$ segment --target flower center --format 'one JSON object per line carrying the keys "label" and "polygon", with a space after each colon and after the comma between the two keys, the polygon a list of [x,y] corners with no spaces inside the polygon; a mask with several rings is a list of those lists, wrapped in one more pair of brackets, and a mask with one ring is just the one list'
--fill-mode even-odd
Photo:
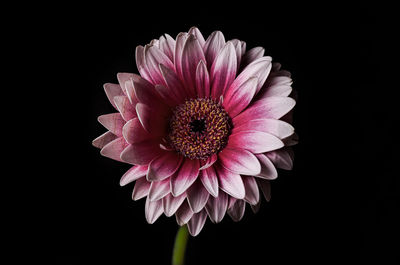
{"label": "flower center", "polygon": [[205,159],[223,149],[227,143],[228,137],[230,133],[231,125],[230,117],[220,104],[217,104],[214,100],[206,98],[200,98],[196,99],[189,99],[182,104],[176,107],[170,120],[169,134],[168,137],[171,144],[176,150],[184,156],[193,159]]}

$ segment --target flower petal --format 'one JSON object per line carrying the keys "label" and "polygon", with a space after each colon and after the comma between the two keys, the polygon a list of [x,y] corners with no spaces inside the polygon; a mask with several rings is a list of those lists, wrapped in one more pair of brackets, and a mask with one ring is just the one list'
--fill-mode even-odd
{"label": "flower petal", "polygon": [[189,36],[187,33],[182,32],[177,35],[176,40],[175,51],[174,60],[175,70],[177,74],[178,77],[182,77],[182,56],[185,43]]}
{"label": "flower petal", "polygon": [[180,206],[176,212],[176,219],[177,223],[181,226],[187,223],[192,217],[194,213],[193,212],[190,208],[186,200],[184,200],[184,201],[181,206]]}
{"label": "flower petal", "polygon": [[156,84],[164,84],[164,80],[161,74],[159,67],[160,63],[167,67],[174,70],[174,66],[170,59],[158,48],[155,46],[150,46],[146,45],[145,48],[144,53],[146,65],[148,69],[148,71],[153,81],[154,86]]}
{"label": "flower petal", "polygon": [[266,201],[270,201],[271,197],[271,186],[269,181],[267,180],[260,179],[256,179],[258,185],[263,194]]}
{"label": "flower petal", "polygon": [[294,129],[293,126],[288,123],[281,120],[271,119],[258,119],[254,120],[250,120],[245,123],[243,123],[233,128],[232,133],[233,134],[234,134],[241,131],[259,131],[268,133],[273,135],[281,139],[288,137],[294,133]]}
{"label": "flower petal", "polygon": [[210,96],[210,84],[209,75],[205,62],[201,60],[198,65],[196,71],[196,90],[197,96],[201,98]]}
{"label": "flower petal", "polygon": [[[277,178],[278,174],[276,169],[275,167],[268,157],[264,154],[257,154],[256,156],[259,161],[261,165],[261,173],[257,175],[257,177],[262,177],[260,178],[272,180]],[[280,150],[277,150],[273,152],[276,152]]]}
{"label": "flower petal", "polygon": [[272,162],[276,167],[287,170],[291,170],[293,167],[293,154],[290,149],[286,148],[282,148],[284,149],[274,150],[276,151],[266,153],[266,155]]}
{"label": "flower petal", "polygon": [[117,108],[121,114],[121,115],[125,121],[128,121],[133,118],[137,116],[136,113],[136,111],[134,107],[127,96],[117,96],[115,97],[114,98],[114,102],[117,107]]}
{"label": "flower petal", "polygon": [[153,224],[161,215],[163,213],[163,209],[162,200],[154,201],[150,201],[149,197],[147,197],[145,207],[145,215],[146,219],[149,224]]}
{"label": "flower petal", "polygon": [[172,194],[169,194],[165,196],[162,200],[163,202],[164,214],[168,217],[173,216],[171,215],[175,214],[178,209],[186,199],[186,193],[184,193],[177,197],[172,196]]}
{"label": "flower petal", "polygon": [[207,158],[207,160],[203,162],[203,160],[200,160],[200,166],[201,164],[200,170],[203,170],[210,167],[211,166],[216,162],[218,158],[217,154],[212,154],[211,156]]}
{"label": "flower petal", "polygon": [[137,165],[132,167],[121,177],[120,182],[120,186],[124,186],[146,175],[148,169],[148,165],[142,166]]}
{"label": "flower petal", "polygon": [[261,203],[261,200],[259,200],[259,202],[255,205],[251,205],[251,210],[252,208],[253,213],[257,213],[259,211]]}
{"label": "flower petal", "polygon": [[261,167],[259,162],[255,156],[250,152],[246,150],[227,147],[220,152],[219,152],[218,156],[220,164],[225,168],[237,174],[252,175],[258,175],[261,171]]}
{"label": "flower petal", "polygon": [[150,201],[156,201],[161,199],[170,193],[170,181],[168,178],[161,181],[155,181],[151,182],[150,188],[149,192],[148,197]]}
{"label": "flower petal", "polygon": [[151,139],[152,139],[156,137],[144,130],[144,129],[138,118],[133,118],[124,125],[122,130],[122,134],[125,140],[130,144],[137,143],[150,140]]}
{"label": "flower petal", "polygon": [[102,148],[107,144],[116,139],[117,137],[116,135],[109,131],[106,132],[98,137],[92,141],[92,144],[93,146],[101,149]]}
{"label": "flower petal", "polygon": [[135,185],[132,194],[132,199],[136,201],[148,195],[151,183],[146,180],[146,178],[142,177],[143,178],[139,178],[135,183]]}
{"label": "flower petal", "polygon": [[200,212],[204,207],[206,204],[210,194],[209,193],[205,188],[201,181],[202,180],[197,179],[192,186],[188,189],[187,193],[187,197],[189,205],[193,212],[196,213]]}
{"label": "flower petal", "polygon": [[223,105],[225,109],[229,114],[231,118],[235,117],[247,107],[252,100],[256,92],[258,81],[258,77],[250,77],[249,79],[238,86],[231,86],[225,94],[224,99]]}
{"label": "flower petal", "polygon": [[145,63],[144,51],[144,47],[142,46],[137,46],[136,49],[135,53],[136,63],[138,70],[141,76],[150,82],[154,82],[153,81],[150,75],[147,67]]}
{"label": "flower petal", "polygon": [[234,222],[236,222],[240,221],[243,217],[245,212],[245,208],[246,204],[244,200],[235,200],[235,201],[231,207],[227,210],[228,215],[231,217]]}
{"label": "flower petal", "polygon": [[138,102],[151,106],[154,104],[158,105],[163,103],[161,99],[154,86],[149,82],[139,76],[134,75],[132,79],[133,86],[135,95],[138,101]]}
{"label": "flower petal", "polygon": [[125,122],[120,113],[110,113],[112,114],[107,114],[99,116],[98,118],[98,122],[104,126],[107,129],[114,134],[118,136],[122,136],[122,129],[125,123]]}
{"label": "flower petal", "polygon": [[124,92],[122,91],[121,86],[117,84],[107,83],[103,86],[108,99],[115,109],[117,109],[117,108],[114,102],[114,97],[116,96],[120,96],[124,95]]}
{"label": "flower petal", "polygon": [[222,48],[224,47],[225,43],[225,39],[223,33],[219,31],[214,31],[207,39],[205,43],[203,48],[207,64],[208,69],[210,69],[213,64],[215,59],[219,53]]}
{"label": "flower petal", "polygon": [[202,211],[194,214],[188,223],[188,227],[189,233],[193,236],[197,236],[200,232],[204,226],[206,219],[207,215],[205,211],[204,210]]}
{"label": "flower petal", "polygon": [[242,51],[242,46],[241,41],[237,39],[234,39],[230,41],[234,46],[236,54],[237,62],[237,71],[239,71],[240,63],[241,65]]}
{"label": "flower petal", "polygon": [[264,48],[260,47],[254,47],[245,53],[242,59],[242,65],[241,67],[243,68],[252,62],[264,56],[264,52],[265,52]]}
{"label": "flower petal", "polygon": [[237,61],[235,49],[231,42],[227,42],[220,52],[218,54],[212,66],[210,71],[211,89],[211,95],[214,99],[218,99],[222,95],[224,95],[225,90],[229,88],[229,87],[235,79],[237,67]]}
{"label": "flower petal", "polygon": [[193,27],[191,28],[190,28],[188,33],[194,35],[197,39],[201,47],[203,47],[205,43],[205,40],[199,29],[197,27]]}
{"label": "flower petal", "polygon": [[215,170],[213,167],[209,167],[199,172],[201,173],[199,175],[199,176],[202,183],[207,190],[212,196],[217,197],[218,197],[219,189],[218,182],[218,178],[216,174]]}
{"label": "flower petal", "polygon": [[256,205],[258,202],[260,198],[259,195],[259,191],[255,178],[252,176],[242,176],[242,178],[245,188],[245,196],[244,200],[250,204],[251,205]]}
{"label": "flower petal", "polygon": [[160,181],[165,179],[169,177],[175,173],[178,169],[182,161],[182,156],[179,155],[175,152],[165,152],[151,161],[149,165],[149,169],[147,175],[147,180],[150,181]]}
{"label": "flower petal", "polygon": [[217,223],[221,222],[223,218],[224,217],[228,207],[228,196],[225,192],[220,192],[219,196],[215,198],[211,196],[209,198],[205,207],[209,217],[212,222]]}
{"label": "flower petal", "polygon": [[198,160],[195,160],[185,159],[182,164],[180,168],[171,178],[171,191],[174,196],[178,196],[187,190],[194,182],[197,178],[199,171],[200,165]]}
{"label": "flower petal", "polygon": [[160,37],[159,42],[159,47],[162,52],[172,61],[174,60],[175,42],[175,41],[170,35],[166,34],[165,33],[165,37],[163,36]]}
{"label": "flower petal", "polygon": [[127,96],[126,86],[126,82],[131,80],[131,78],[135,75],[132,73],[117,73],[117,78],[122,91],[123,91],[124,95]]}
{"label": "flower petal", "polygon": [[127,144],[123,138],[121,137],[118,138],[112,141],[106,145],[101,149],[100,154],[104,156],[118,161],[123,162],[120,157],[120,155],[123,151],[126,148]]}
{"label": "flower petal", "polygon": [[120,156],[121,158],[124,162],[139,165],[146,165],[151,162],[151,161],[165,151],[161,149],[158,143],[152,140],[151,140],[143,142],[131,144],[122,151]]}
{"label": "flower petal", "polygon": [[145,130],[153,135],[156,135],[161,136],[166,134],[168,126],[168,119],[165,117],[169,115],[165,112],[158,112],[157,109],[158,106],[151,107],[142,103],[138,103],[136,106],[136,111],[140,122]]}
{"label": "flower petal", "polygon": [[166,84],[166,86],[156,85],[156,90],[169,106],[175,106],[183,102],[183,100],[187,97],[187,93],[181,81],[173,70],[170,69],[161,64],[160,65],[160,70]]}
{"label": "flower petal", "polygon": [[257,131],[241,131],[234,134],[230,135],[228,145],[228,147],[232,148],[245,149],[255,154],[267,152],[275,150],[280,148],[284,146],[283,142],[278,138],[268,133]]}
{"label": "flower petal", "polygon": [[217,164],[217,165],[214,166],[219,180],[219,185],[220,189],[224,191],[228,194],[235,198],[240,199],[244,199],[245,195],[245,190],[244,185],[242,179],[240,175],[232,172]]}

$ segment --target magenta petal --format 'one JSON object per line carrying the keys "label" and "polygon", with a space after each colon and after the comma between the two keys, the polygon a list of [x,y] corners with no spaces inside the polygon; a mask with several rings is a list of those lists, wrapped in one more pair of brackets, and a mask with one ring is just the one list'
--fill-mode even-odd
{"label": "magenta petal", "polygon": [[242,45],[241,41],[237,39],[235,39],[231,40],[231,41],[234,46],[236,54],[237,62],[237,71],[239,71],[240,63],[241,65],[242,53]]}
{"label": "magenta petal", "polygon": [[[262,178],[271,180],[276,179],[278,175],[277,171],[275,167],[268,157],[264,154],[257,154],[256,156],[258,159],[261,165],[261,173],[256,176]],[[278,149],[277,151],[273,151],[275,152],[279,151]]]}
{"label": "magenta petal", "polygon": [[145,215],[146,219],[149,224],[153,224],[161,215],[163,213],[163,209],[162,200],[154,201],[150,201],[149,197],[147,197],[145,207]]}
{"label": "magenta petal", "polygon": [[99,116],[98,118],[98,122],[100,123],[107,129],[114,134],[118,136],[122,136],[122,129],[125,123],[125,122],[120,113],[110,113],[112,114],[107,114]]}
{"label": "magenta petal", "polygon": [[240,199],[244,199],[245,195],[245,190],[244,185],[242,179],[240,175],[232,172],[219,165],[216,165],[215,168],[218,176],[220,189],[224,191],[228,194],[235,198]]}
{"label": "magenta petal", "polygon": [[284,146],[283,142],[278,138],[270,134],[264,132],[254,131],[241,131],[234,134],[230,135],[229,140],[228,147],[233,148],[244,149],[248,150],[254,154],[267,152],[275,150],[280,148]]}
{"label": "magenta petal", "polygon": [[136,64],[139,72],[141,76],[150,82],[153,82],[145,62],[144,51],[144,47],[142,46],[137,46],[136,49],[135,56],[136,60]]}
{"label": "magenta petal", "polygon": [[136,117],[136,111],[134,107],[127,96],[118,96],[114,97],[114,102],[117,107],[117,108],[121,114],[121,115],[125,121],[128,121],[133,118]]}
{"label": "magenta petal", "polygon": [[114,97],[116,96],[120,96],[124,95],[123,90],[122,92],[121,86],[117,84],[107,83],[103,86],[108,99],[115,109],[117,109],[117,108],[114,102]]}
{"label": "magenta petal", "polygon": [[160,181],[165,179],[169,177],[177,171],[182,161],[182,156],[179,155],[175,152],[166,152],[157,157],[149,163],[149,169],[147,175],[147,180],[152,181]]}
{"label": "magenta petal", "polygon": [[143,178],[139,178],[135,183],[135,185],[132,194],[132,199],[136,201],[148,195],[150,187],[150,182],[147,181],[146,178],[142,177]]}
{"label": "magenta petal", "polygon": [[178,196],[187,190],[194,182],[197,178],[199,171],[200,165],[198,160],[195,160],[185,159],[182,164],[180,168],[171,178],[171,191],[174,196]]}
{"label": "magenta petal", "polygon": [[159,47],[162,52],[172,61],[173,61],[174,57],[175,45],[175,41],[170,35],[166,34],[165,33],[165,38],[164,36],[160,37],[159,42]]}
{"label": "magenta petal", "polygon": [[256,205],[258,202],[260,198],[259,195],[259,191],[255,178],[252,176],[242,176],[242,178],[245,188],[245,196],[244,200],[250,204],[251,205]]}
{"label": "magenta petal", "polygon": [[214,99],[218,99],[222,95],[224,95],[225,90],[229,88],[229,87],[235,79],[237,68],[237,61],[235,49],[231,42],[227,42],[223,49],[219,52],[212,66],[210,71],[211,89],[211,95]]}
{"label": "magenta petal", "polygon": [[185,200],[186,198],[186,193],[184,193],[177,197],[172,196],[172,194],[169,194],[165,196],[162,200],[163,202],[164,214],[168,217],[172,216],[175,213]]}
{"label": "magenta petal", "polygon": [[92,145],[95,147],[102,149],[105,145],[116,139],[117,137],[116,135],[109,131],[107,131],[107,132],[101,135],[92,141]]}
{"label": "magenta petal", "polygon": [[160,63],[167,67],[174,70],[174,66],[170,59],[158,48],[154,46],[147,46],[146,44],[145,51],[145,60],[148,71],[153,81],[153,84],[164,84],[164,80],[161,74],[159,67]]}
{"label": "magenta petal", "polygon": [[238,174],[251,175],[256,175],[260,173],[261,169],[260,163],[254,155],[250,152],[246,150],[240,149],[236,149],[227,147],[221,151],[218,155],[219,161],[222,166],[230,171]]}
{"label": "magenta petal", "polygon": [[293,126],[288,123],[281,120],[271,119],[258,119],[256,120],[250,120],[237,126],[233,128],[232,133],[233,134],[234,134],[240,131],[259,131],[268,133],[276,136],[281,139],[288,137],[294,133],[294,129]]}
{"label": "magenta petal", "polygon": [[263,194],[266,201],[270,201],[271,197],[271,186],[269,181],[267,180],[260,179],[256,179],[257,182],[259,187]]}
{"label": "magenta petal", "polygon": [[212,222],[217,223],[221,222],[223,218],[224,217],[228,207],[228,196],[225,192],[220,192],[219,196],[215,198],[210,196],[205,207],[208,214]]}
{"label": "magenta petal", "polygon": [[228,215],[231,217],[234,222],[236,222],[240,221],[243,217],[245,212],[245,208],[246,204],[244,200],[235,200],[235,201],[231,207],[227,210]]}
{"label": "magenta petal", "polygon": [[156,102],[158,104],[163,104],[159,95],[155,89],[154,85],[153,85],[144,79],[139,76],[134,76],[132,79],[133,86],[135,95],[138,101],[145,104],[150,106]]}
{"label": "magenta petal", "polygon": [[121,159],[125,162],[138,165],[146,165],[152,161],[155,158],[165,151],[161,149],[160,148],[158,143],[154,141],[150,140],[151,141],[148,141],[132,144],[127,147],[122,151],[121,155]]}
{"label": "magenta petal", "polygon": [[204,160],[200,160],[200,166],[201,164],[200,170],[203,170],[210,167],[216,162],[218,158],[217,154],[213,154],[208,158],[206,159],[208,160],[202,161]]}
{"label": "magenta petal", "polygon": [[196,72],[196,90],[197,96],[201,98],[210,96],[210,85],[209,74],[206,65],[204,61],[200,61],[197,67]]}
{"label": "magenta petal", "polygon": [[157,91],[160,95],[170,106],[174,106],[181,103],[187,97],[187,93],[183,85],[182,86],[182,82],[174,71],[160,64],[160,69],[161,73],[163,76],[166,86],[163,86],[157,85],[156,88]]}
{"label": "magenta petal", "polygon": [[186,200],[185,200],[176,212],[176,219],[177,223],[181,226],[187,223],[192,217],[194,213],[193,212],[190,208]]}
{"label": "magenta petal", "polygon": [[130,144],[137,143],[150,140],[151,139],[155,138],[156,137],[152,135],[146,131],[144,129],[138,118],[134,118],[129,121],[123,126],[122,133],[126,141]]}
{"label": "magenta petal", "polygon": [[123,138],[121,137],[112,141],[106,145],[101,149],[100,154],[104,156],[118,161],[123,162],[120,157],[120,155],[123,151],[126,148],[127,144]]}
{"label": "magenta petal", "polygon": [[155,181],[151,182],[150,188],[149,192],[148,197],[150,201],[156,201],[161,199],[170,193],[170,181],[168,178],[161,181]]}
{"label": "magenta petal", "polygon": [[121,177],[120,182],[120,186],[124,186],[146,175],[148,168],[148,166],[141,166],[137,165],[132,167]]}
{"label": "magenta petal", "polygon": [[264,52],[265,52],[264,48],[260,47],[254,47],[245,53],[242,59],[242,68],[246,66],[252,62],[264,56]]}
{"label": "magenta petal", "polygon": [[205,211],[204,210],[202,211],[194,214],[188,223],[188,227],[189,233],[193,236],[197,236],[200,232],[204,226],[206,219],[207,215]]}
{"label": "magenta petal", "polygon": [[257,87],[258,79],[257,77],[250,77],[248,80],[242,83],[238,86],[231,86],[225,93],[223,105],[225,109],[229,114],[230,117],[232,118],[236,116],[246,108],[252,100],[256,92]]}
{"label": "magenta petal", "polygon": [[225,43],[225,39],[223,34],[219,31],[215,31],[208,37],[205,43],[203,48],[206,59],[208,69],[210,69],[213,64],[215,59],[219,53],[222,48],[224,47]]}
{"label": "magenta petal", "polygon": [[182,32],[177,35],[176,40],[175,51],[174,60],[175,70],[178,76],[180,77],[184,76],[182,74],[182,56],[185,43],[189,36],[187,33],[182,33]]}
{"label": "magenta petal", "polygon": [[218,196],[219,191],[218,178],[215,170],[212,166],[201,171],[199,175],[200,179],[204,186],[211,195],[215,197],[219,197]]}
{"label": "magenta petal", "polygon": [[202,183],[198,178],[188,190],[187,193],[187,197],[189,205],[193,212],[196,213],[200,212],[204,207],[206,204],[210,194],[209,193],[205,188]]}
{"label": "magenta petal", "polygon": [[165,135],[165,134],[168,127],[168,121],[166,117],[168,114],[164,112],[158,112],[157,109],[158,106],[155,106],[151,107],[142,103],[138,103],[136,106],[136,111],[140,122],[145,130],[153,135],[160,135],[158,136]]}
{"label": "magenta petal", "polygon": [[188,33],[194,35],[197,39],[201,47],[203,47],[205,43],[205,40],[199,29],[197,27],[194,27],[190,28],[190,29]]}
{"label": "magenta petal", "polygon": [[266,155],[272,162],[276,167],[287,170],[291,170],[293,167],[293,154],[286,148],[282,149],[280,149],[272,152],[266,153]]}

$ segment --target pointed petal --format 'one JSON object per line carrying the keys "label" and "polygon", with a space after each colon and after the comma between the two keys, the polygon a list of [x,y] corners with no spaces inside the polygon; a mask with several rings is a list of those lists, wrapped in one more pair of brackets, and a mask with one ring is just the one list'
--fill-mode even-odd
{"label": "pointed petal", "polygon": [[270,134],[264,132],[254,131],[241,131],[231,135],[230,134],[228,147],[232,148],[245,149],[255,154],[267,152],[275,150],[280,148],[284,146],[283,142],[278,138]]}
{"label": "pointed petal", "polygon": [[116,135],[109,131],[106,132],[98,137],[92,141],[92,144],[93,146],[101,149],[102,148],[107,144],[116,139],[117,137]]}
{"label": "pointed petal", "polygon": [[[133,81],[132,79],[134,78],[131,78],[131,79],[125,82],[125,91],[130,103],[132,104],[133,108],[135,107],[138,101],[137,99],[134,90]],[[133,74],[133,77],[140,78],[144,80],[143,78],[135,74]]]}
{"label": "pointed petal", "polygon": [[209,197],[209,193],[205,188],[202,183],[201,180],[197,179],[192,186],[188,189],[187,193],[187,197],[189,205],[193,212],[196,213],[200,212],[204,207],[206,204]]}
{"label": "pointed petal", "polygon": [[197,67],[196,72],[196,91],[197,95],[201,98],[208,97],[210,96],[210,85],[209,74],[206,65],[204,61],[200,61]]}
{"label": "pointed petal", "polygon": [[139,178],[135,183],[135,185],[132,194],[132,199],[136,201],[148,195],[150,187],[150,182],[147,181],[146,178],[142,177],[143,178]]}
{"label": "pointed petal", "polygon": [[291,170],[293,167],[293,159],[292,155],[287,148],[283,148],[285,149],[280,149],[275,151],[266,153],[266,155],[272,162],[276,167],[287,170]]}
{"label": "pointed petal", "polygon": [[210,167],[211,166],[216,162],[218,158],[217,154],[215,154],[211,155],[208,159],[207,157],[207,160],[203,162],[203,160],[200,161],[200,166],[201,164],[200,170],[203,170]]}
{"label": "pointed petal", "polygon": [[231,217],[234,222],[236,222],[240,221],[243,217],[245,212],[245,208],[246,204],[244,200],[236,200],[232,206],[227,211],[228,215]]}
{"label": "pointed petal", "polygon": [[206,59],[208,69],[210,69],[213,64],[215,59],[219,53],[222,48],[224,47],[225,43],[225,39],[223,34],[219,31],[215,31],[208,37],[205,43],[203,48]]}
{"label": "pointed petal", "polygon": [[121,158],[124,162],[133,164],[138,165],[146,165],[151,162],[151,161],[165,151],[161,149],[160,148],[158,143],[151,140],[149,141],[148,141],[132,144],[128,146],[122,151],[120,156]]}
{"label": "pointed petal", "polygon": [[267,180],[260,179],[256,179],[258,185],[263,194],[266,201],[270,201],[271,197],[271,186],[269,181]]}
{"label": "pointed petal", "polygon": [[164,54],[161,50],[154,46],[147,46],[147,44],[144,51],[145,53],[145,60],[148,71],[153,81],[154,86],[156,84],[164,84],[164,80],[161,74],[159,67],[160,63],[167,67],[174,70],[174,66],[170,59]]}
{"label": "pointed petal", "polygon": [[176,72],[178,77],[182,77],[182,56],[185,43],[189,36],[187,33],[184,33],[182,32],[178,34],[176,38],[175,53],[174,58],[175,72]]}
{"label": "pointed petal", "polygon": [[149,192],[148,197],[150,201],[156,201],[161,199],[170,193],[170,181],[168,178],[161,181],[155,181],[151,182],[150,188]]}
{"label": "pointed petal", "polygon": [[259,195],[259,191],[255,178],[252,176],[242,176],[242,178],[245,188],[245,196],[244,200],[250,204],[250,205],[254,205],[257,204],[260,198]]}
{"label": "pointed petal", "polygon": [[123,151],[127,145],[127,144],[123,138],[121,137],[112,141],[106,145],[101,149],[100,154],[104,156],[118,161],[123,162],[120,157],[120,155]]}
{"label": "pointed petal", "polygon": [[229,114],[231,118],[235,117],[247,107],[252,100],[256,92],[258,81],[258,77],[251,77],[239,86],[231,86],[225,94],[224,99],[223,105],[225,109]]}
{"label": "pointed petal", "polygon": [[98,118],[98,122],[104,126],[107,129],[114,134],[118,136],[122,136],[122,129],[125,123],[125,122],[120,113],[110,113],[112,114],[107,114],[99,116]]}
{"label": "pointed petal", "polygon": [[242,45],[240,41],[241,40],[235,39],[231,40],[231,41],[234,46],[237,60],[237,70],[238,72],[241,63],[242,55]]}
{"label": "pointed petal", "polygon": [[125,85],[127,81],[131,80],[134,74],[132,73],[117,73],[117,78],[122,91],[123,91],[123,95],[127,96],[126,86]]}
{"label": "pointed petal", "polygon": [[197,39],[201,47],[203,47],[205,43],[205,40],[199,29],[197,27],[194,27],[190,28],[190,29],[188,33],[194,35]]}
{"label": "pointed petal", "polygon": [[245,123],[242,123],[236,127],[233,128],[232,133],[233,134],[234,134],[241,131],[251,131],[249,130],[265,132],[273,135],[279,138],[279,139],[283,139],[288,137],[294,133],[294,129],[293,126],[288,123],[281,120],[271,119],[258,119],[256,120],[250,120]]}
{"label": "pointed petal", "polygon": [[150,83],[144,79],[139,76],[133,76],[132,81],[134,92],[138,102],[151,106],[155,104],[159,105],[163,103],[161,99],[154,86]]}
{"label": "pointed petal", "polygon": [[108,99],[115,109],[117,109],[116,106],[114,102],[114,97],[116,96],[120,96],[124,95],[124,94],[121,88],[118,84],[107,83],[103,86]]}
{"label": "pointed petal", "polygon": [[261,171],[261,167],[259,162],[255,156],[250,152],[246,150],[227,147],[220,152],[219,151],[218,157],[221,165],[225,168],[237,174],[252,175],[258,175]]}
{"label": "pointed petal", "polygon": [[209,168],[202,170],[199,175],[201,181],[204,186],[211,195],[215,197],[218,197],[219,189],[218,182],[218,178],[214,168],[213,167],[209,167]]}
{"label": "pointed petal", "polygon": [[135,56],[136,60],[136,64],[139,72],[141,76],[150,82],[154,82],[153,81],[150,75],[147,67],[145,63],[144,51],[144,47],[142,46],[137,46],[136,49]]}
{"label": "pointed petal", "polygon": [[261,178],[272,180],[277,178],[278,174],[276,169],[275,167],[268,157],[264,154],[257,154],[256,156],[259,161],[261,165],[261,173],[256,176]]}
{"label": "pointed petal", "polygon": [[137,165],[132,167],[121,177],[120,182],[120,186],[124,186],[146,175],[148,167],[146,166],[141,166]]}
{"label": "pointed petal", "polygon": [[145,130],[153,135],[157,135],[161,136],[166,134],[168,126],[168,119],[164,116],[168,116],[169,115],[165,112],[158,112],[157,107],[159,106],[155,106],[151,107],[142,103],[138,103],[136,106],[136,111],[140,122]]}
{"label": "pointed petal", "polygon": [[197,236],[200,232],[204,226],[204,223],[205,225],[207,215],[205,211],[204,210],[202,211],[194,214],[188,223],[188,227],[189,233],[193,236]]}
{"label": "pointed petal", "polygon": [[194,213],[193,212],[190,208],[186,200],[185,200],[176,212],[176,219],[177,223],[181,226],[187,223],[192,217]]}
{"label": "pointed petal", "polygon": [[165,196],[162,200],[163,202],[164,214],[168,217],[172,216],[175,213],[185,200],[186,198],[186,193],[184,193],[177,197],[172,196],[172,194],[169,194]]}
{"label": "pointed petal", "polygon": [[133,118],[124,125],[122,130],[122,134],[125,140],[130,144],[139,143],[141,142],[150,140],[155,138],[156,137],[144,130],[144,129],[138,118]]}
{"label": "pointed petal", "polygon": [[260,209],[261,201],[260,199],[259,202],[255,205],[251,205],[251,210],[252,208],[253,213],[258,213],[259,209]]}
{"label": "pointed petal", "polygon": [[264,48],[260,47],[254,47],[245,53],[242,60],[242,68],[243,68],[252,62],[264,56],[264,52],[265,52]]}
{"label": "pointed petal", "polygon": [[187,190],[194,182],[197,178],[199,171],[200,165],[198,160],[195,160],[185,159],[182,164],[180,168],[171,178],[171,191],[174,196],[178,196]]}
{"label": "pointed petal", "polygon": [[224,217],[228,207],[228,196],[225,192],[220,192],[219,196],[217,198],[211,197],[210,196],[205,207],[208,214],[212,222],[217,223],[221,222],[223,218]]}
{"label": "pointed petal", "polygon": [[146,219],[149,224],[153,224],[161,215],[163,212],[162,200],[154,201],[150,201],[149,197],[147,197],[145,207],[145,215]]}
{"label": "pointed petal", "polygon": [[163,35],[159,40],[159,47],[162,52],[167,55],[167,56],[172,62],[174,59],[175,45],[175,41],[170,35],[166,34],[165,33],[165,38]]}
{"label": "pointed petal", "polygon": [[128,121],[135,117],[136,117],[136,112],[134,107],[130,102],[127,96],[117,96],[115,97],[114,98],[114,102],[117,107],[118,110],[121,114],[122,118],[126,121]]}
{"label": "pointed petal", "polygon": [[188,97],[185,89],[183,85],[182,86],[182,82],[178,77],[174,71],[160,64],[160,70],[163,76],[166,86],[157,85],[156,88],[157,91],[167,104],[171,106],[175,106],[183,102],[184,99]]}
{"label": "pointed petal", "polygon": [[175,173],[178,169],[182,161],[182,156],[177,154],[176,152],[165,152],[151,161],[149,165],[149,169],[147,175],[147,180],[152,181],[160,181],[165,179],[169,177]]}
{"label": "pointed petal", "polygon": [[232,172],[217,164],[215,167],[219,181],[220,189],[224,191],[228,194],[235,198],[240,199],[244,199],[245,195],[245,190],[244,185],[242,179],[240,175]]}

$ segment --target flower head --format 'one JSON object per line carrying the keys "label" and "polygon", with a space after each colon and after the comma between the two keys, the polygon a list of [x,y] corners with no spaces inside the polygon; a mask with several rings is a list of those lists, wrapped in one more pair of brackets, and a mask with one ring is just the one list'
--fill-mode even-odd
{"label": "flower head", "polygon": [[136,200],[146,197],[145,212],[146,220],[151,224],[163,213],[167,216],[175,215],[179,225],[188,224],[189,232],[194,236],[200,232],[208,216],[214,224],[220,222],[227,212],[235,222],[243,217],[246,203],[250,204],[255,212],[260,206],[260,190],[266,199],[270,199],[270,180],[277,178],[277,168],[292,169],[293,154],[290,146],[297,143],[297,137],[291,124],[291,113],[296,101],[290,96],[292,91],[290,73],[281,69],[280,63],[272,63],[272,58],[264,55],[264,48],[258,47],[246,51],[246,43],[236,39],[226,42],[223,34],[216,30],[205,40],[199,30],[193,27],[186,33],[179,33],[175,40],[167,34],[145,46],[136,47],[136,62],[140,75],[120,72],[117,76],[119,84],[104,84],[106,95],[117,112],[100,116],[98,120],[108,131],[94,140],[93,145],[101,149],[101,155],[133,165],[122,177],[120,182],[122,186],[135,181],[132,198]]}

